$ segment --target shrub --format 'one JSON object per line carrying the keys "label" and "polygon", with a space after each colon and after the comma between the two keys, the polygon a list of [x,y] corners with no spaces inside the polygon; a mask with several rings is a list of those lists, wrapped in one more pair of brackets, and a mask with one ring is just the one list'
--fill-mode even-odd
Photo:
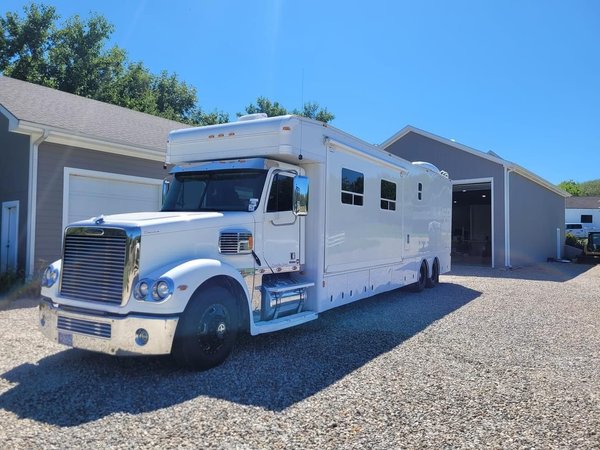
{"label": "shrub", "polygon": [[578,248],[583,249],[586,241],[585,239],[579,239],[572,234],[571,233],[567,233],[565,237],[565,244],[574,247]]}
{"label": "shrub", "polygon": [[7,272],[0,275],[0,297],[11,299],[27,297],[31,297],[34,298],[40,296],[40,284],[39,277],[34,277],[31,281],[27,282],[25,280],[25,276],[20,272]]}
{"label": "shrub", "polygon": [[15,272],[7,272],[0,275],[0,295],[6,295],[8,294],[19,286],[23,284],[23,277],[19,274]]}

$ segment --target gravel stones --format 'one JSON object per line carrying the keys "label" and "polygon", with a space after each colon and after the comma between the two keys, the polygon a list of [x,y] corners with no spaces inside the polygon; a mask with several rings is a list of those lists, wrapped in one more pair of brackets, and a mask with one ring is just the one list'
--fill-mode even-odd
{"label": "gravel stones", "polygon": [[322,314],[317,321],[270,335],[242,338],[232,356],[222,366],[200,374],[175,368],[169,358],[117,358],[65,348],[47,341],[37,330],[37,312],[32,302],[16,302],[16,308],[0,312],[0,448],[241,448],[412,448],[416,447],[489,448],[600,448],[600,267],[551,263],[510,271],[481,268],[455,268],[451,275],[442,276],[440,286],[417,294],[399,290]]}

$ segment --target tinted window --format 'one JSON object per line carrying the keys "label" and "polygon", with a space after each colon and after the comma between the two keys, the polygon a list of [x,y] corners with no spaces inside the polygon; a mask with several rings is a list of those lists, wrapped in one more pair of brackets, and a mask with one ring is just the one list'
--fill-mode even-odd
{"label": "tinted window", "polygon": [[396,184],[392,182],[385,180],[381,180],[381,201],[380,205],[381,209],[392,210],[396,210]]}
{"label": "tinted window", "polygon": [[342,189],[341,198],[342,203],[355,205],[359,206],[363,206],[364,184],[364,174],[348,169],[342,168],[341,191]]}
{"label": "tinted window", "polygon": [[274,178],[269,195],[267,207],[267,212],[288,211],[292,211],[293,195],[293,177],[281,174],[277,174]]}
{"label": "tinted window", "polygon": [[163,205],[162,211],[248,211],[249,198],[260,199],[266,176],[266,171],[260,170],[224,170],[222,171],[190,172],[176,173]]}

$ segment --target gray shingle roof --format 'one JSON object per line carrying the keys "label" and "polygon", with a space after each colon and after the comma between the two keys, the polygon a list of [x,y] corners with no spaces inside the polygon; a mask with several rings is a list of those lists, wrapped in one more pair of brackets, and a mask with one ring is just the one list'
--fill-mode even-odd
{"label": "gray shingle roof", "polygon": [[170,131],[189,127],[188,125],[90,99],[0,75],[0,104],[19,120],[53,128],[74,135],[153,150],[166,151],[167,136]]}
{"label": "gray shingle roof", "polygon": [[596,196],[580,197],[573,196],[566,199],[566,208],[573,209],[596,209],[600,208],[600,196]]}

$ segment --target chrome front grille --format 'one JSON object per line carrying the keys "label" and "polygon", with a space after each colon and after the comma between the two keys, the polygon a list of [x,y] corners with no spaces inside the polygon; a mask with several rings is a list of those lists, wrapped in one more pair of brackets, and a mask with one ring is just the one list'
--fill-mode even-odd
{"label": "chrome front grille", "polygon": [[219,239],[219,250],[221,254],[239,254],[250,253],[252,249],[252,233],[247,231],[229,231],[225,232],[221,232]]}
{"label": "chrome front grille", "polygon": [[111,339],[111,324],[96,322],[73,318],[62,316],[58,316],[57,328],[60,330],[108,339]]}
{"label": "chrome front grille", "polygon": [[67,228],[65,235],[60,291],[63,296],[82,300],[120,304],[128,298],[133,279],[137,273],[139,246],[139,233],[137,239],[132,239],[127,230],[114,228],[80,227]]}

